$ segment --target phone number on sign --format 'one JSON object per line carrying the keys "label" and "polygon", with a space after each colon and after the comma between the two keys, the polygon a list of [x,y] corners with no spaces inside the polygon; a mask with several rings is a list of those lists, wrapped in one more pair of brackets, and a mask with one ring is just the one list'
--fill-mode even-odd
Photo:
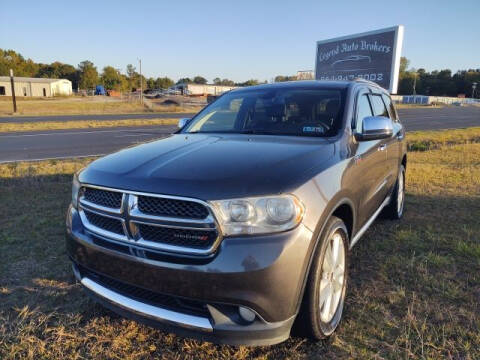
{"label": "phone number on sign", "polygon": [[360,74],[338,75],[333,75],[321,76],[320,75],[319,80],[347,80],[345,81],[353,80],[357,78],[361,78],[366,80],[375,81],[380,81],[384,80],[384,74],[382,73],[371,73],[369,74]]}

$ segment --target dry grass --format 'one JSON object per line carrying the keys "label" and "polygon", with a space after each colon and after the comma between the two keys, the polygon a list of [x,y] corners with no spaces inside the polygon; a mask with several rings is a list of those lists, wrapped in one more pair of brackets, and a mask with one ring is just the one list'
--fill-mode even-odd
{"label": "dry grass", "polygon": [[423,131],[409,132],[407,137],[408,149],[411,151],[423,151],[436,149],[450,145],[466,144],[471,143],[476,143],[480,142],[480,127],[472,127],[469,128],[450,130]]}
{"label": "dry grass", "polygon": [[157,119],[153,118],[151,119],[134,119],[112,120],[88,120],[70,121],[64,122],[60,121],[40,122],[10,123],[0,123],[0,133],[13,132],[38,131],[45,130],[76,129],[95,128],[118,127],[150,126],[159,125],[175,125],[178,123],[178,119]]}
{"label": "dry grass", "polygon": [[[65,212],[70,199],[71,174],[88,163],[91,159],[0,165],[0,358],[5,359],[155,359],[199,359],[216,358],[225,359],[374,358],[476,359],[480,358],[480,208],[480,144],[441,145],[437,150],[409,153],[407,169],[407,193],[405,218],[399,222],[380,220],[375,223],[356,247],[351,256],[350,281],[344,318],[339,329],[329,340],[317,342],[295,337],[278,346],[256,348],[220,346],[178,337],[121,318],[88,300],[74,280],[65,251],[63,237]],[[421,133],[415,135],[419,141],[423,138]],[[435,134],[426,133],[425,139]]]}
{"label": "dry grass", "polygon": [[[17,111],[16,115],[27,115],[31,116],[54,115],[94,114],[114,114],[135,113],[152,112],[152,110],[145,107],[137,101],[124,101],[116,98],[104,97],[68,97],[52,98],[26,99],[19,97],[17,100]],[[12,115],[13,110],[11,100],[0,96],[0,116]],[[178,107],[166,107],[155,109],[155,111],[162,112],[191,112],[193,109]]]}

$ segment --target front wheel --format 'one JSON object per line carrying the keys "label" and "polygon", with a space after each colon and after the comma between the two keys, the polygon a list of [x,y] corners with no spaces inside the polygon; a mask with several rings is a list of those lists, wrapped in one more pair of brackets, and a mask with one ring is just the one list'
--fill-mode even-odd
{"label": "front wheel", "polygon": [[403,165],[401,165],[399,171],[399,172],[393,193],[392,192],[392,197],[389,204],[385,209],[385,214],[388,218],[396,220],[401,218],[403,214],[404,209],[405,193],[405,169]]}
{"label": "front wheel", "polygon": [[316,339],[322,339],[327,337],[333,333],[339,324],[342,316],[347,284],[348,256],[348,232],[343,221],[336,217],[332,217],[327,223],[315,255],[310,272],[303,304],[299,320],[302,327],[311,336]]}

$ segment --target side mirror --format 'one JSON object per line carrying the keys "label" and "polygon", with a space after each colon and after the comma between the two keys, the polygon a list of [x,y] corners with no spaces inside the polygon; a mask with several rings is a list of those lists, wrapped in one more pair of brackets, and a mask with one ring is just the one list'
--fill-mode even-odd
{"label": "side mirror", "polygon": [[372,116],[366,117],[362,120],[362,133],[355,133],[355,137],[357,141],[365,141],[383,139],[391,137],[393,134],[393,123],[391,119],[387,117],[381,116]]}
{"label": "side mirror", "polygon": [[180,120],[179,118],[178,124],[178,128],[181,129],[186,126],[191,119],[192,118],[181,118]]}

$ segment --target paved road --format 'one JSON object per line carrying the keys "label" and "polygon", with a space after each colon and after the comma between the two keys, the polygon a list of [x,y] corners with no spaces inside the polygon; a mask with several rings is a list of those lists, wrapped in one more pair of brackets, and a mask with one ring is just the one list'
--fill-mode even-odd
{"label": "paved road", "polygon": [[141,113],[137,114],[115,114],[93,115],[72,115],[28,116],[16,116],[0,117],[0,123],[40,122],[51,121],[61,121],[63,122],[85,120],[97,120],[102,121],[111,120],[136,119],[181,118],[194,116],[192,113]]}
{"label": "paved road", "polygon": [[115,128],[71,130],[63,130],[40,132],[16,133],[6,133],[0,134],[0,163],[7,162],[30,160],[55,159],[77,157],[93,156],[107,154],[134,144],[154,139],[159,139],[164,137],[176,130],[176,126],[151,126],[153,127],[135,128],[127,127],[119,128]]}
{"label": "paved road", "polygon": [[425,108],[420,108],[400,109],[398,110],[401,121],[405,124],[407,131],[426,130],[448,129],[453,128],[460,128],[476,126],[480,126],[480,106],[464,106],[460,107],[452,106],[453,107]]}
{"label": "paved road", "polygon": [[[83,156],[107,154],[133,144],[164,137],[176,130],[174,126],[133,127],[75,130],[59,130],[40,132],[16,133],[8,133],[0,134],[0,163],[5,162],[54,158],[65,158]],[[400,109],[399,114],[408,131],[430,129],[457,128],[473,126],[480,126],[480,107],[447,107],[449,108],[424,109],[420,108],[410,109]],[[124,115],[128,117],[138,115]]]}

